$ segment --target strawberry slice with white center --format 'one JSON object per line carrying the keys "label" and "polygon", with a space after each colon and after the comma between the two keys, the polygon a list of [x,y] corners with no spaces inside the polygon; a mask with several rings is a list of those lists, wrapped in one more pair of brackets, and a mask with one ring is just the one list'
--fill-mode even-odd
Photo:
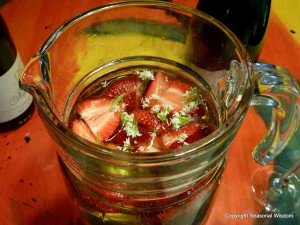
{"label": "strawberry slice with white center", "polygon": [[76,109],[79,114],[84,121],[89,121],[97,118],[104,113],[110,111],[114,99],[106,98],[103,98],[99,99],[93,99],[84,101],[79,104],[78,104]]}
{"label": "strawberry slice with white center", "polygon": [[151,107],[157,104],[160,105],[171,105],[175,111],[179,111],[183,108],[185,103],[184,102],[185,94],[189,91],[191,90],[191,86],[189,84],[179,81],[170,79],[162,73],[161,72],[157,72],[154,77],[154,80],[153,80],[148,83],[148,87],[145,93],[144,98],[147,102],[149,106],[150,107]]}
{"label": "strawberry slice with white center", "polygon": [[164,73],[158,72],[154,75],[154,80],[149,81],[148,85],[147,83],[147,88],[144,95],[144,99],[146,99],[149,101],[149,105],[150,107],[156,104],[157,101],[160,97],[167,89],[169,85],[168,77],[163,74]]}
{"label": "strawberry slice with white center", "polygon": [[165,98],[169,100],[170,101],[177,103],[183,103],[185,96],[186,93],[191,90],[191,86],[189,84],[179,81],[171,81],[169,86],[167,90],[163,93],[162,98]]}
{"label": "strawberry slice with white center", "polygon": [[112,105],[115,99],[105,98],[101,98],[103,99],[89,100],[85,101],[81,103],[77,106],[77,111],[88,126],[91,131],[94,135],[100,142],[104,141],[112,135],[120,123],[121,119],[119,113],[111,111]]}
{"label": "strawberry slice with white center", "polygon": [[89,128],[86,123],[79,119],[80,120],[75,120],[71,125],[71,127],[72,131],[83,138],[84,138],[89,141],[94,142],[96,141],[95,137]]}
{"label": "strawberry slice with white center", "polygon": [[175,111],[179,111],[183,108],[186,103],[184,102],[186,93],[191,90],[191,86],[189,84],[179,81],[170,81],[169,84],[169,86],[161,96],[161,97],[158,102],[160,103],[158,104],[168,104],[172,105],[175,110]]}
{"label": "strawberry slice with white center", "polygon": [[100,142],[104,141],[112,135],[120,123],[121,120],[120,117],[119,113],[115,112],[105,112],[100,116],[92,120],[90,120],[86,121],[86,122],[93,133],[97,138],[97,140],[102,141]]}

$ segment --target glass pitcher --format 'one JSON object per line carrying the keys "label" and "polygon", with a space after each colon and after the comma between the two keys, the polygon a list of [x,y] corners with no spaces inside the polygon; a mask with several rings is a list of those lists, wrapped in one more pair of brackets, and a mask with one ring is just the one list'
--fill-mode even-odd
{"label": "glass pitcher", "polygon": [[[40,116],[47,130],[57,144],[58,159],[68,187],[74,198],[82,221],[87,224],[169,224],[188,225],[204,223],[204,216],[218,185],[226,163],[227,151],[250,105],[266,105],[272,107],[273,114],[269,130],[263,140],[255,149],[253,154],[256,161],[262,164],[267,164],[282,151],[298,125],[299,119],[299,89],[293,77],[284,69],[273,65],[259,64],[252,64],[245,48],[229,29],[214,19],[194,9],[162,1],[129,1],[114,3],[99,7],[83,13],[67,21],[52,34],[26,67],[20,79],[20,87],[33,95]],[[122,75],[126,70],[133,70],[137,68],[152,68],[172,72],[200,85],[205,91],[205,95],[215,106],[217,113],[218,128],[206,137],[193,143],[170,151],[148,152],[129,152],[112,149],[89,141],[75,134],[69,127],[69,119],[76,101],[87,88],[96,81],[102,83]]]}

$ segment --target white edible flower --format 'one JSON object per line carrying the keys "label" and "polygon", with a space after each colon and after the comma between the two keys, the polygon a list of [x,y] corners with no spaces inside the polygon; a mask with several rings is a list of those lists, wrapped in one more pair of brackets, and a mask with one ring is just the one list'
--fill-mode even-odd
{"label": "white edible flower", "polygon": [[157,104],[155,105],[151,108],[151,111],[155,113],[159,113],[160,109],[160,105]]}
{"label": "white edible flower", "polygon": [[182,112],[183,113],[187,113],[194,109],[196,109],[198,107],[198,103],[194,101],[190,102],[186,105],[183,107]]}
{"label": "white edible flower", "polygon": [[123,146],[122,147],[120,146],[116,147],[120,150],[123,151],[128,151],[134,149],[131,145],[130,143],[130,139],[128,138],[123,142]]}
{"label": "white edible flower", "polygon": [[172,117],[171,119],[171,123],[176,130],[180,128],[180,127],[181,121],[180,123],[179,116],[180,116],[178,112],[175,112]]}
{"label": "white edible flower", "polygon": [[200,90],[198,88],[194,87],[189,91],[185,91],[187,92],[183,95],[186,97],[193,99],[197,99],[200,93]]}
{"label": "white edible flower", "polygon": [[142,98],[141,100],[143,110],[144,109],[146,108],[149,107],[150,99],[148,98]]}
{"label": "white edible flower", "polygon": [[123,130],[126,132],[127,136],[135,137],[140,136],[141,136],[141,134],[138,129],[137,123],[138,122],[134,120],[134,116],[133,114],[129,115],[127,112],[123,112],[121,117],[123,124]]}
{"label": "white edible flower", "polygon": [[177,112],[175,112],[172,117],[170,121],[174,129],[177,130],[181,127],[191,122],[192,120],[193,122],[193,117],[191,117],[191,116],[184,113],[181,113],[181,114]]}
{"label": "white edible flower", "polygon": [[161,105],[161,106],[157,104],[158,105],[154,105],[151,109],[152,112],[156,114],[159,119],[163,122],[167,119],[168,114],[173,110],[173,106],[170,104],[165,104]]}
{"label": "white edible flower", "polygon": [[143,70],[142,72],[138,71],[137,72],[137,73],[142,80],[154,80],[154,73],[148,70]]}
{"label": "white edible flower", "polygon": [[170,112],[171,111],[174,109],[172,105],[170,104],[164,104],[161,106],[165,107],[163,108]]}

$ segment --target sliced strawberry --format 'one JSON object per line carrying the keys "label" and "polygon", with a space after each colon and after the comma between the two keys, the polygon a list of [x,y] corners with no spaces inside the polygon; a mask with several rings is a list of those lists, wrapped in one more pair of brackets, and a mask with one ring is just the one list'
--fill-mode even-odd
{"label": "sliced strawberry", "polygon": [[193,109],[186,113],[194,117],[198,117],[200,118],[204,116],[205,116],[206,113],[205,106],[201,104],[197,104],[199,105],[197,107]]}
{"label": "sliced strawberry", "polygon": [[160,120],[158,119],[156,115],[152,113],[148,110],[137,110],[133,112],[134,118],[138,123],[140,125],[151,131],[151,132],[156,131],[160,133],[162,128],[162,124]]}
{"label": "sliced strawberry", "polygon": [[132,151],[134,151],[138,148],[142,146],[146,147],[150,145],[151,140],[151,136],[148,130],[145,128],[141,126],[138,126],[139,133],[142,135],[135,137],[128,137],[125,131],[123,130],[121,130],[116,134],[112,137],[111,142],[120,146],[122,148],[127,139],[129,139],[131,147],[133,147]]}
{"label": "sliced strawberry", "polygon": [[88,121],[96,119],[98,117],[104,113],[110,111],[110,109],[114,99],[110,98],[100,98],[102,99],[97,99],[87,100],[77,105],[77,111],[80,115],[83,120]]}
{"label": "sliced strawberry", "polygon": [[122,100],[121,102],[125,104],[126,104],[126,111],[131,111],[136,108],[140,108],[142,94],[141,93],[141,88],[142,80],[136,75],[126,78],[122,78],[114,81],[108,85],[102,93],[103,97],[115,98],[125,93],[126,94]]}
{"label": "sliced strawberry", "polygon": [[138,126],[139,131],[141,135],[142,136],[138,136],[134,138],[132,138],[131,142],[133,147],[136,148],[143,146],[146,147],[150,144],[151,138],[150,132],[145,128],[141,126]]}
{"label": "sliced strawberry", "polygon": [[81,120],[75,120],[71,125],[71,127],[72,131],[83,138],[87,139],[89,141],[94,142],[96,141],[95,137],[87,125]]}
{"label": "sliced strawberry", "polygon": [[188,138],[194,135],[198,138],[200,139],[201,138],[200,133],[201,135],[201,124],[197,122],[192,122],[182,127],[177,130],[173,130],[165,133],[162,135],[162,141],[163,145],[166,150],[182,147]]}
{"label": "sliced strawberry", "polygon": [[108,98],[103,98],[95,100],[88,100],[81,103],[77,106],[77,111],[80,115],[96,138],[98,140],[102,142],[111,136],[114,132],[120,123],[120,117],[119,113],[111,111],[111,109],[114,99]]}
{"label": "sliced strawberry", "polygon": [[149,106],[151,107],[156,104],[161,105],[167,105],[165,104],[171,105],[175,111],[180,111],[186,103],[184,101],[185,96],[186,92],[190,91],[192,87],[188,84],[180,81],[175,80],[171,80],[161,72],[159,72],[155,74],[155,79],[149,82],[145,93],[144,98],[149,100]]}
{"label": "sliced strawberry", "polygon": [[190,91],[191,90],[191,86],[189,84],[179,81],[170,81],[169,84],[170,82],[168,89],[163,93],[162,98],[168,99],[170,101],[177,103],[183,104],[186,92]]}
{"label": "sliced strawberry", "polygon": [[[197,122],[192,122],[176,130],[164,133],[162,136],[162,142],[164,149],[168,150],[177,148],[181,147],[185,144],[183,143],[191,144],[205,137],[217,129],[218,128],[214,125],[208,125]],[[185,136],[180,136],[183,134]]]}
{"label": "sliced strawberry", "polygon": [[125,108],[127,112],[132,112],[133,110],[141,108],[141,103],[142,95],[140,91],[138,90],[135,92],[126,93],[126,94],[124,98],[121,102],[125,104]]}
{"label": "sliced strawberry", "polygon": [[170,81],[169,84],[169,86],[161,96],[161,97],[158,102],[158,104],[170,104],[174,108],[173,112],[175,111],[179,111],[188,103],[184,102],[186,92],[190,90],[191,88],[191,86],[186,83],[184,83],[180,81]]}
{"label": "sliced strawberry", "polygon": [[217,130],[217,126],[215,125],[209,125],[207,126],[206,126],[202,128],[202,133],[205,135],[203,136],[207,136],[216,130]]}
{"label": "sliced strawberry", "polygon": [[125,78],[121,78],[116,80],[112,82],[107,86],[103,92],[103,96],[106,97],[114,98],[124,93],[129,93],[136,92],[138,88],[142,81],[137,75],[136,75]]}
{"label": "sliced strawberry", "polygon": [[162,141],[162,136],[156,136],[153,140],[152,146],[157,149],[161,150],[165,149],[164,148]]}
{"label": "sliced strawberry", "polygon": [[95,136],[96,136],[99,141],[104,141],[110,137],[115,131],[116,129],[119,125],[121,121],[119,113],[115,112],[105,112],[100,116],[91,120],[86,121],[86,122]]}
{"label": "sliced strawberry", "polygon": [[185,140],[186,143],[190,144],[195,142],[207,136],[216,130],[218,128],[214,125],[202,124],[200,124],[200,129],[196,130],[193,134],[189,135]]}
{"label": "sliced strawberry", "polygon": [[168,87],[169,85],[169,81],[167,76],[160,72],[157,72],[154,76],[154,80],[149,81],[147,85],[147,87],[144,94],[144,98],[149,100],[150,102],[149,106],[151,107],[151,106],[155,105],[157,101],[154,96],[158,96],[160,97],[165,91]]}

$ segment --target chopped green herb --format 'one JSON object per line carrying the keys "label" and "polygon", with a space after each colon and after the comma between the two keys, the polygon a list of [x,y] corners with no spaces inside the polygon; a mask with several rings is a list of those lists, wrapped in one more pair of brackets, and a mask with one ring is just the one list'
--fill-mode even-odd
{"label": "chopped green herb", "polygon": [[116,112],[120,111],[119,106],[118,108],[118,103],[123,99],[126,94],[124,93],[115,98],[111,106],[110,110],[114,112]]}

